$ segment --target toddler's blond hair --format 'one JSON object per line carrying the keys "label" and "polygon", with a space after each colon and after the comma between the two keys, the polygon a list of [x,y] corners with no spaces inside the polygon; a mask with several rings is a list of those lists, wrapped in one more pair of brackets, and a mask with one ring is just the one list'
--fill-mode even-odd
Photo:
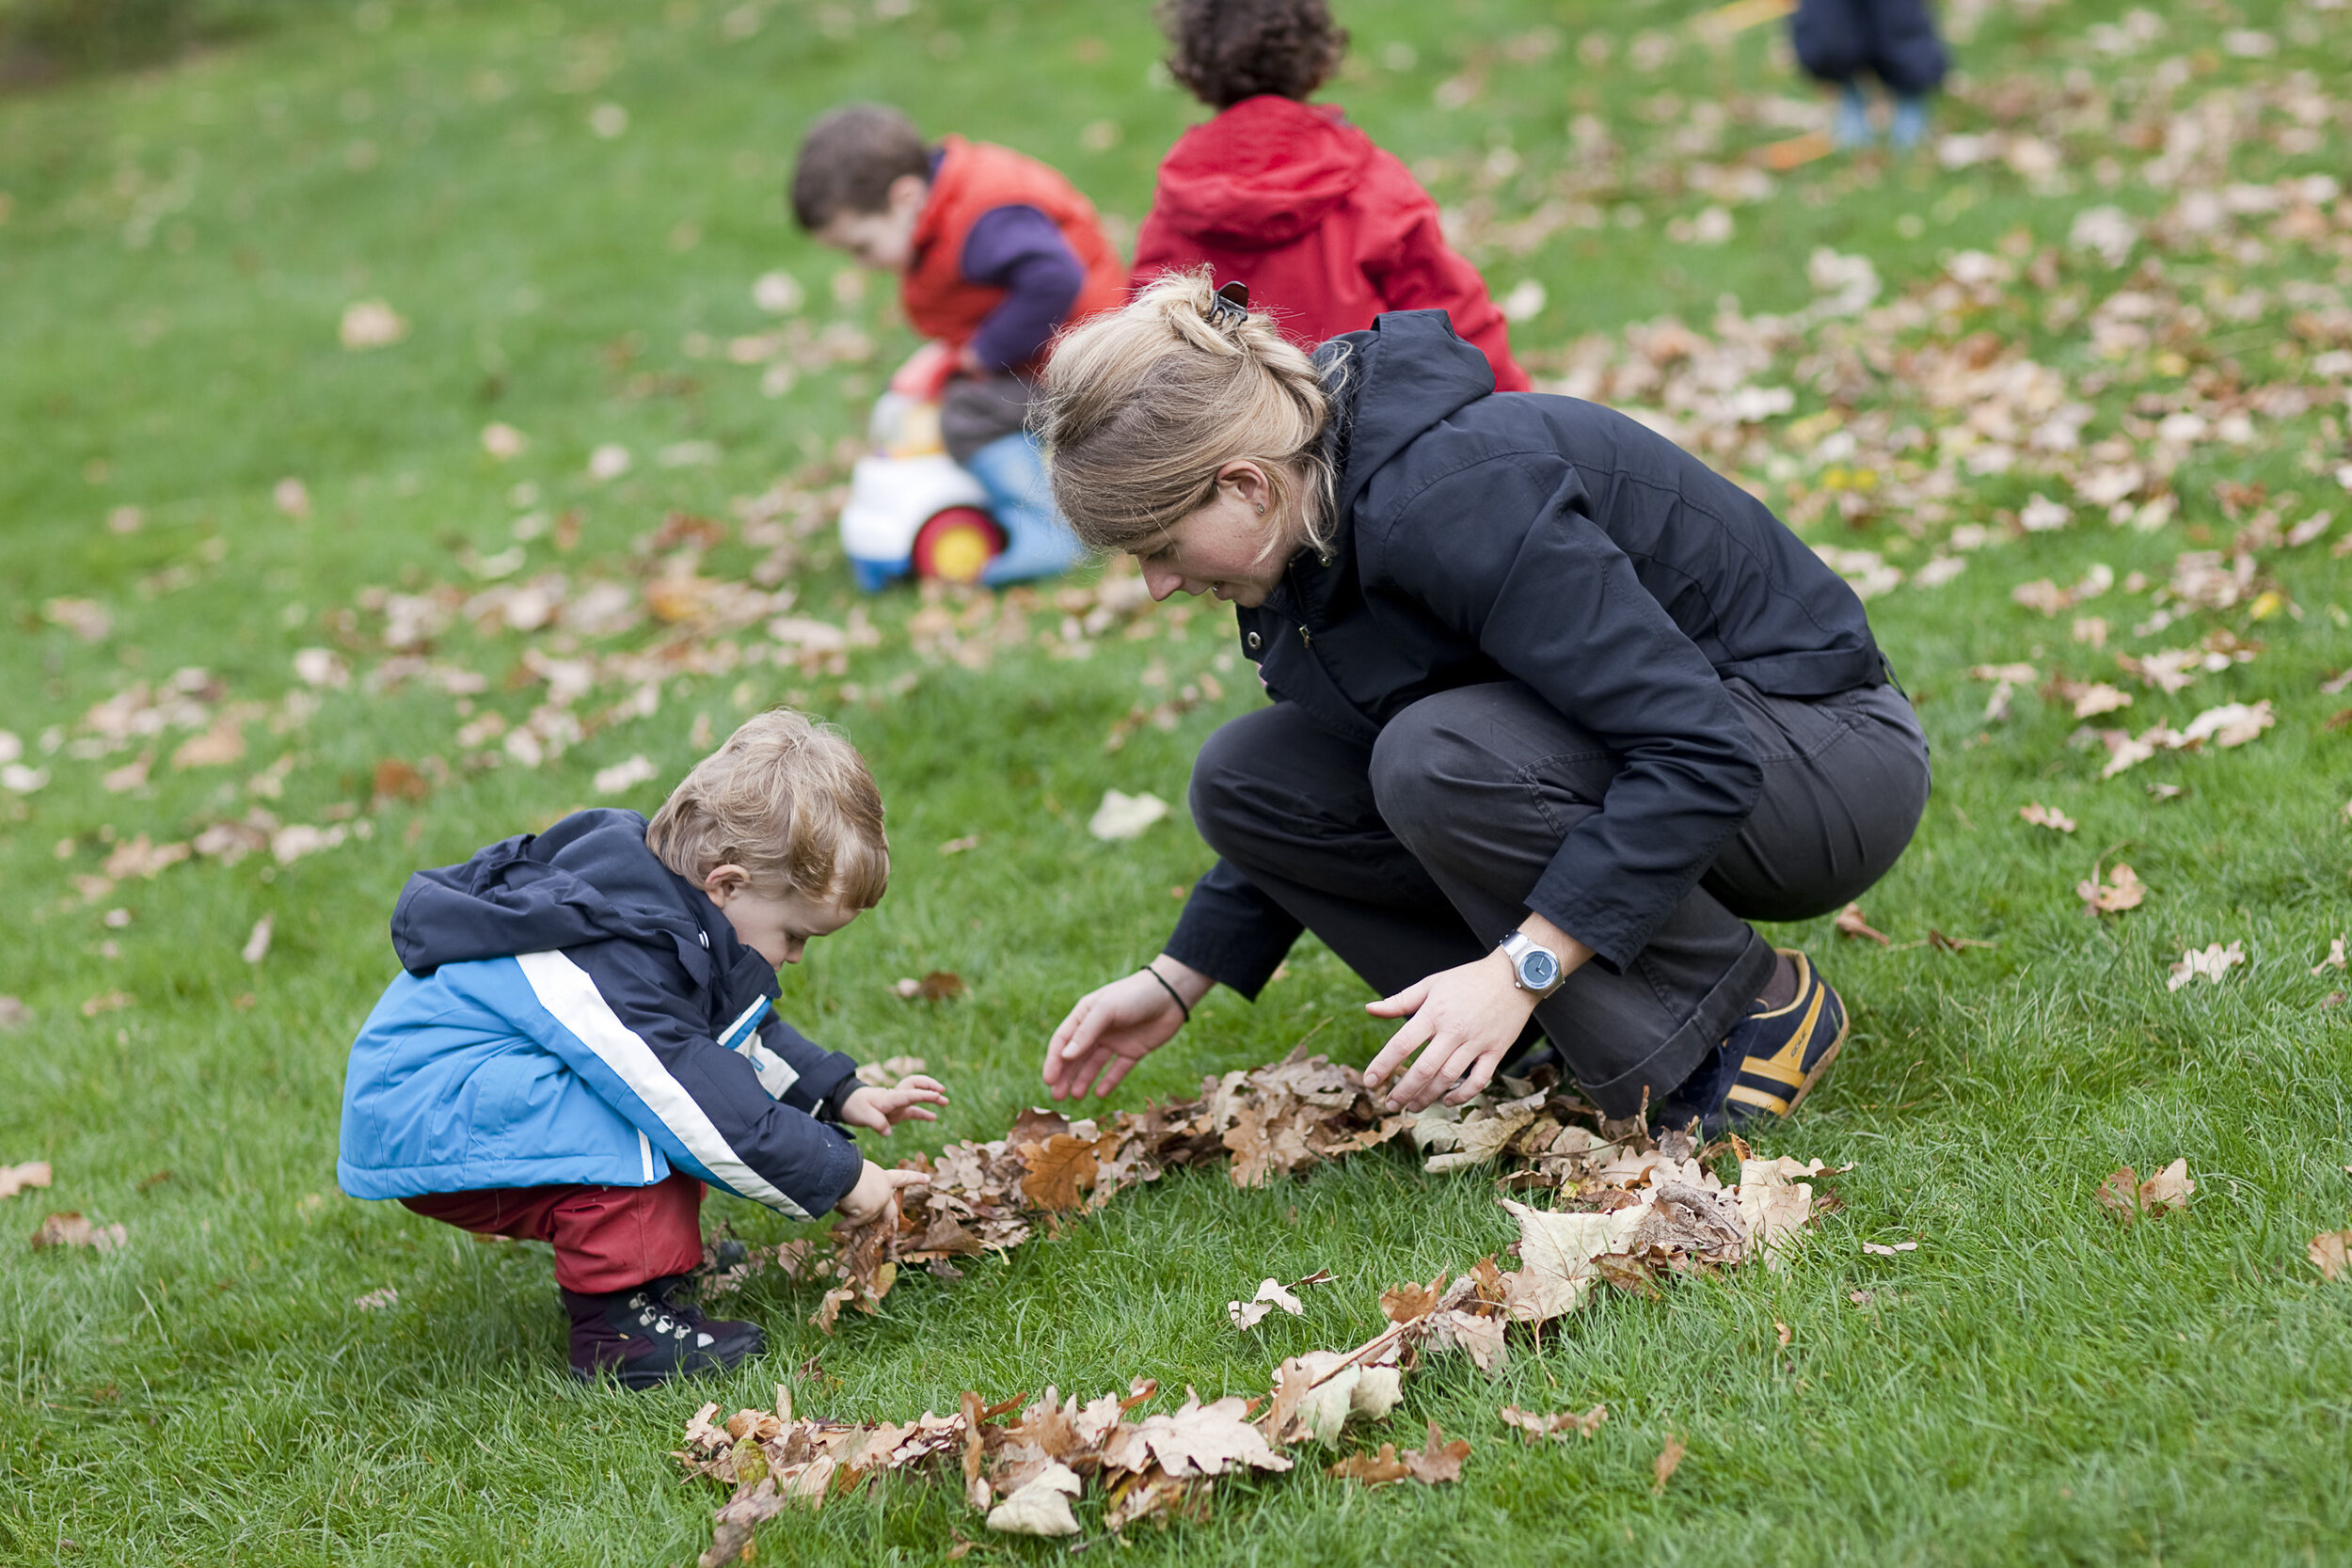
{"label": "toddler's blond hair", "polygon": [[839,730],[780,706],[750,719],[680,781],[646,829],[647,847],[672,870],[699,883],[717,865],[740,864],[762,893],[832,897],[858,911],[875,907],[887,888],[889,863],[881,796],[862,757]]}

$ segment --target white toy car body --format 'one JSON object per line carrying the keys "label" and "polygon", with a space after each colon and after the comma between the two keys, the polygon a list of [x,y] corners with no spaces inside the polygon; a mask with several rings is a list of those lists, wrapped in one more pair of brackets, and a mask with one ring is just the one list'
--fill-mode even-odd
{"label": "white toy car body", "polygon": [[854,464],[850,498],[839,519],[840,536],[859,587],[872,593],[909,574],[971,583],[1004,547],[1005,535],[990,513],[987,494],[980,482],[948,456],[939,435],[939,405],[893,389],[878,399],[869,426],[871,451]]}

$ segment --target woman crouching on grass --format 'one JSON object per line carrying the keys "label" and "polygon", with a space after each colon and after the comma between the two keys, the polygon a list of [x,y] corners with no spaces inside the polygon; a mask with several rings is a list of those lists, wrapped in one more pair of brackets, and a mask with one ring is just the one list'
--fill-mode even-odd
{"label": "woman crouching on grass", "polygon": [[1253,998],[1305,927],[1384,997],[1367,1010],[1405,1021],[1365,1072],[1397,1108],[1467,1101],[1537,1034],[1606,1116],[1722,1127],[1791,1113],[1844,1042],[1847,1009],[1801,953],[1775,949],[1745,922],[1804,919],[1834,911],[1882,878],[1908,844],[1930,790],[1928,746],[1851,590],[1757,500],[1661,436],[1612,410],[1558,395],[1494,393],[1490,367],[1435,310],[1391,313],[1306,356],[1206,274],[1171,275],[1064,338],[1047,372],[1038,419],[1060,507],[1089,546],[1135,554],[1153,596],[1207,593],[1237,606],[1241,641],[1274,701],[1219,728],[1198,755],[1189,798],[1199,831],[1218,854],[1154,962],[1080,999],[1051,1039],[1042,1077],[1057,1097],[1108,1091],[1219,982]]}

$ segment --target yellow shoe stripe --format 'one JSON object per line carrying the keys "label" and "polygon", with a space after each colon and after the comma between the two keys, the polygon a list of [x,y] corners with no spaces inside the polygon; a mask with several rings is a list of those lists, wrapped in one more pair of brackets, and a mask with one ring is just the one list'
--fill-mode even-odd
{"label": "yellow shoe stripe", "polygon": [[1781,1116],[1789,1114],[1791,1107],[1788,1101],[1744,1085],[1734,1085],[1727,1095],[1729,1101],[1760,1108]]}
{"label": "yellow shoe stripe", "polygon": [[1805,1074],[1804,1057],[1814,1032],[1820,1020],[1826,989],[1816,987],[1806,1017],[1786,1045],[1770,1057],[1749,1056],[1743,1064],[1742,1072],[1770,1078],[1794,1087],[1802,1085]]}

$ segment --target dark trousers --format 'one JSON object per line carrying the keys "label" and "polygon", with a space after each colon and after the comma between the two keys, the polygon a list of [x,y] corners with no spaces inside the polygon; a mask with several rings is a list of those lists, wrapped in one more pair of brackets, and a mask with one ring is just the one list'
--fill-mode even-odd
{"label": "dark trousers", "polygon": [[698,1180],[680,1172],[650,1186],[551,1185],[518,1189],[491,1189],[402,1198],[410,1211],[476,1233],[548,1242],[555,1250],[555,1278],[562,1289],[582,1294],[604,1294],[631,1289],[649,1280],[692,1271],[704,1259],[699,1215],[705,1189]]}
{"label": "dark trousers", "polygon": [[1909,97],[1931,93],[1940,87],[1947,71],[1947,56],[1925,0],[1802,0],[1791,24],[1791,42],[1800,63],[1811,76],[1842,85],[1867,71],[1878,76],[1891,92]]}
{"label": "dark trousers", "polygon": [[[1526,916],[1526,897],[1571,829],[1601,805],[1620,759],[1522,685],[1511,681],[1459,689],[1421,700],[1389,723],[1372,747],[1333,736],[1288,703],[1256,710],[1222,726],[1200,751],[1191,783],[1191,807],[1203,839],[1383,995],[1484,955]],[[1765,778],[1751,817],[1622,974],[1588,962],[1535,1009],[1534,1022],[1562,1054],[1573,1077],[1607,1114],[1625,1117],[1679,1085],[1753,1005],[1775,963],[1772,948],[1745,921],[1803,919],[1836,910],[1880,879],[1908,845],[1930,791],[1927,743],[1907,700],[1889,685],[1809,701],[1764,695],[1736,677],[1724,684],[1749,725]]]}

